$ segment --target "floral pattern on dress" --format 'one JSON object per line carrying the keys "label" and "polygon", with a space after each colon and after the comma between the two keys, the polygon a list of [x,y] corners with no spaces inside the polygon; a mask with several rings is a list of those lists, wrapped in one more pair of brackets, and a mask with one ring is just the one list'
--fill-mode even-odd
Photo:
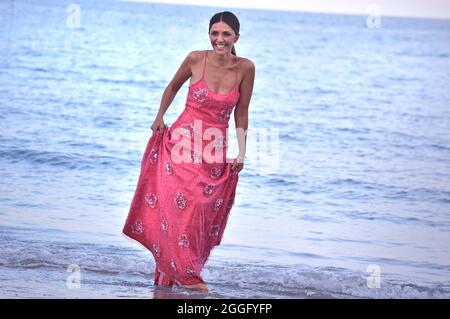
{"label": "floral pattern on dress", "polygon": [[211,195],[214,192],[215,188],[215,184],[209,184],[205,185],[205,186],[203,190],[203,194],[207,196]]}
{"label": "floral pattern on dress", "polygon": [[201,88],[196,89],[193,93],[193,98],[199,102],[202,103],[206,101],[208,94],[208,90],[205,88],[199,87]]}
{"label": "floral pattern on dress", "polygon": [[139,235],[143,233],[144,229],[144,227],[142,221],[138,219],[139,220],[135,220],[135,222],[131,225],[131,229],[132,233],[138,234]]}
{"label": "floral pattern on dress", "polygon": [[228,121],[232,112],[232,109],[221,109],[218,114],[218,119],[221,121]]}
{"label": "floral pattern on dress", "polygon": [[182,234],[182,236],[181,234],[178,240],[178,246],[182,248],[186,248],[189,247],[189,242],[188,238],[186,234]]}
{"label": "floral pattern on dress", "polygon": [[167,175],[172,175],[173,171],[173,170],[169,161],[166,161],[164,167]]}
{"label": "floral pattern on dress", "polygon": [[217,198],[214,204],[214,206],[213,210],[217,212],[217,210],[218,212],[224,200],[222,199],[224,198]]}
{"label": "floral pattern on dress", "polygon": [[155,242],[157,243],[153,243],[152,247],[154,252],[156,256],[157,257],[159,258],[161,254],[160,247],[160,246],[159,242]]}
{"label": "floral pattern on dress", "polygon": [[187,205],[187,200],[185,196],[182,192],[177,192],[174,199],[175,205],[175,206],[181,210],[185,209]]}
{"label": "floral pattern on dress", "polygon": [[222,169],[219,167],[212,167],[210,171],[210,177],[214,179],[215,179],[219,178],[222,174]]}
{"label": "floral pattern on dress", "polygon": [[144,199],[147,204],[150,208],[155,208],[157,203],[157,198],[155,194],[146,194],[144,197]]}
{"label": "floral pattern on dress", "polygon": [[157,161],[158,155],[158,150],[157,150],[153,148],[150,150],[149,157],[150,163],[154,165]]}
{"label": "floral pattern on dress", "polygon": [[191,278],[196,276],[197,273],[195,271],[188,267],[187,269],[186,267],[186,275]]}
{"label": "floral pattern on dress", "polygon": [[219,233],[219,231],[220,227],[217,225],[215,225],[211,227],[209,232],[209,236],[213,238],[214,239],[216,239]]}
{"label": "floral pattern on dress", "polygon": [[163,232],[167,233],[169,226],[167,219],[164,217],[161,221],[161,228]]}

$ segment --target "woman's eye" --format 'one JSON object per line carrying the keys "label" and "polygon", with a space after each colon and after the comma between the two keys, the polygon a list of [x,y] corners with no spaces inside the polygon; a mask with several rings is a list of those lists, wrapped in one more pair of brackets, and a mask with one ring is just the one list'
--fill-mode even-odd
{"label": "woman's eye", "polygon": [[[227,37],[231,36],[231,33],[226,32],[222,35]],[[211,35],[214,36],[218,36],[219,33],[217,32],[211,32]]]}

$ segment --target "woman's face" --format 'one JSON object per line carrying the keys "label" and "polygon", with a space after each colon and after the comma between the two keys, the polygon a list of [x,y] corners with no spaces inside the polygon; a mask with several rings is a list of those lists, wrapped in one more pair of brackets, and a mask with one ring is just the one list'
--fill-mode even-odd
{"label": "woman's face", "polygon": [[221,55],[225,55],[230,54],[234,43],[238,41],[239,35],[237,35],[229,25],[222,21],[212,24],[209,34],[211,44],[216,54]]}

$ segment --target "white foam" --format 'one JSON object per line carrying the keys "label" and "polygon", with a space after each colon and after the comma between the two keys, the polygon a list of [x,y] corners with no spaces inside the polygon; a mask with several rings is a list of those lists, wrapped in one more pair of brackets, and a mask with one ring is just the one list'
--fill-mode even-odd
{"label": "white foam", "polygon": [[[262,298],[406,298],[450,298],[450,285],[440,287],[422,286],[413,283],[391,280],[385,273],[379,288],[368,288],[366,274],[352,272],[348,270],[336,268],[313,268],[301,265],[276,265],[272,264],[260,265],[249,263],[226,263],[222,260],[218,261],[214,260],[207,265],[203,272],[203,277],[210,285],[213,291],[223,297]],[[139,249],[101,245],[83,244],[29,243],[20,243],[16,241],[5,243],[0,255],[0,266],[21,269],[55,269],[65,273],[68,265],[75,264],[79,266],[81,271],[95,277],[99,283],[109,281],[112,276],[122,279],[117,285],[130,287],[136,284],[136,278],[127,277],[127,275],[137,276],[150,286],[153,273],[154,263],[150,253]]]}

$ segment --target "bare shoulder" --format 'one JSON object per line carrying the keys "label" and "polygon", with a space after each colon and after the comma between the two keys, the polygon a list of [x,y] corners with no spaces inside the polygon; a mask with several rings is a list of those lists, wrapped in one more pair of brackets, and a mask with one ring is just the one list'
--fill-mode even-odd
{"label": "bare shoulder", "polygon": [[187,58],[191,65],[193,65],[200,61],[202,59],[204,52],[203,50],[195,50],[188,53]]}
{"label": "bare shoulder", "polygon": [[249,78],[247,79],[254,79],[255,75],[255,64],[249,59],[242,57],[240,57],[241,71],[242,69],[243,79]]}
{"label": "bare shoulder", "polygon": [[245,74],[251,73],[250,74],[255,72],[255,65],[250,59],[242,57],[240,57],[241,61],[241,66],[244,73]]}

